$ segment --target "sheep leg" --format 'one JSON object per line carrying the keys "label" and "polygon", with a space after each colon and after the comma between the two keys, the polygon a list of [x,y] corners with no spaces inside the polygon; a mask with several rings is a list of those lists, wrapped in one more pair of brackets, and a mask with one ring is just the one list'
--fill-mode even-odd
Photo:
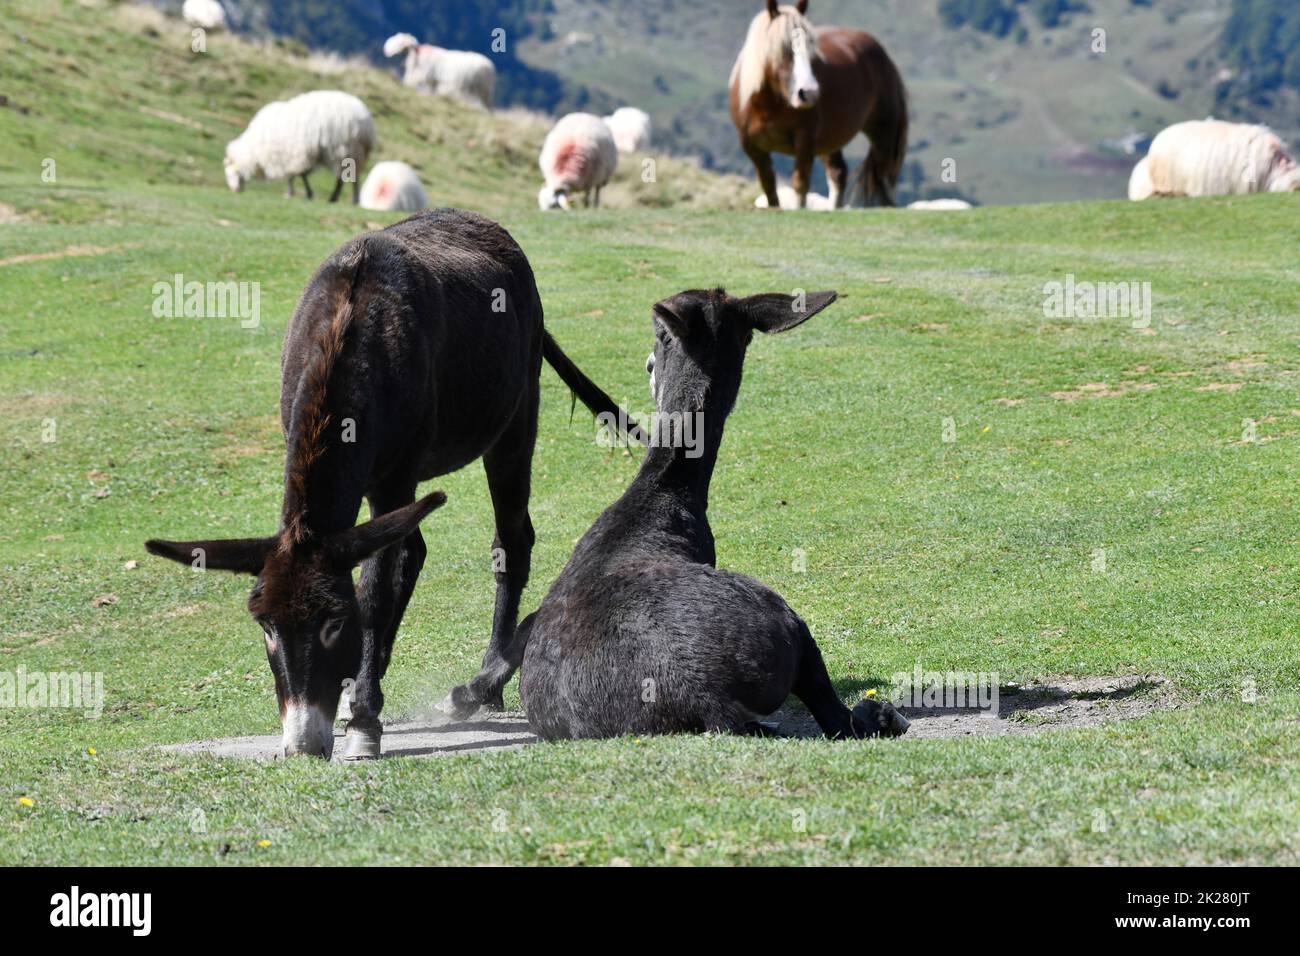
{"label": "sheep leg", "polygon": [[294,193],[293,176],[288,177],[288,183],[286,195],[286,198],[294,198]]}
{"label": "sheep leg", "polygon": [[341,172],[337,176],[334,189],[329,199],[329,203],[334,203],[338,200],[343,188],[344,182]]}
{"label": "sheep leg", "polygon": [[594,193],[594,207],[599,208],[600,204],[601,188],[597,187]]}
{"label": "sheep leg", "polygon": [[306,199],[310,201],[314,198],[314,194],[307,176],[304,172],[301,177],[303,182],[306,194]]}

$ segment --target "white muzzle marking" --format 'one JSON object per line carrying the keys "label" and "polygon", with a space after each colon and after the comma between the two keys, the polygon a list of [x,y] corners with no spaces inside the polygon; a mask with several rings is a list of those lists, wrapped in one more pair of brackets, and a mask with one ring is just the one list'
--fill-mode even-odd
{"label": "white muzzle marking", "polygon": [[283,729],[282,746],[285,757],[302,754],[330,758],[334,742],[332,722],[320,707],[291,699],[287,704],[282,723]]}
{"label": "white muzzle marking", "polygon": [[796,29],[793,37],[792,48],[793,59],[791,81],[791,105],[797,109],[809,108],[816,104],[820,91],[819,85],[812,68],[810,45],[814,41],[800,29]]}

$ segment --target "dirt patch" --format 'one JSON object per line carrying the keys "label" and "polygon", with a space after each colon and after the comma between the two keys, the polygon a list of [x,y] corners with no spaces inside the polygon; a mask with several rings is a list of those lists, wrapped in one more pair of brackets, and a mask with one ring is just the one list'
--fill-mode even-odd
{"label": "dirt patch", "polygon": [[1151,391],[1158,387],[1156,383],[1123,383],[1113,387],[1104,382],[1083,384],[1074,389],[1050,392],[1051,397],[1058,400],[1069,402],[1074,402],[1083,399],[1093,399],[1123,396],[1132,392],[1140,392]]}
{"label": "dirt patch", "polygon": [[190,118],[166,111],[140,105],[139,109],[141,113],[199,131],[204,131],[205,127],[200,123]]}
{"label": "dirt patch", "polygon": [[86,257],[103,255],[118,251],[121,247],[107,247],[88,245],[73,245],[62,250],[40,253],[25,254],[4,259],[0,259],[0,266],[4,266],[71,257]]}
{"label": "dirt patch", "polygon": [[19,214],[13,206],[0,202],[0,224],[8,224],[23,221],[23,217]]}
{"label": "dirt patch", "polygon": [[[401,720],[385,724],[382,747],[384,757],[434,757],[516,747],[536,742],[538,738],[532,733],[522,712],[481,714],[462,722],[441,722],[437,718]],[[271,736],[255,736],[218,739],[173,745],[162,748],[174,752],[264,760],[276,759],[280,756],[281,738],[278,734]],[[344,743],[341,723],[335,727],[334,761],[341,761]]]}
{"label": "dirt patch", "polygon": [[[1156,711],[1176,708],[1180,703],[1174,684],[1166,678],[1147,674],[1116,677],[1046,677],[1026,685],[1007,685],[1000,688],[997,717],[987,716],[974,709],[900,708],[912,724],[902,740],[975,736],[1002,736],[1032,734],[1063,728],[1093,726],[1141,717]],[[465,722],[451,722],[435,717],[406,718],[386,725],[383,740],[383,757],[436,757],[518,747],[538,742],[522,712],[480,714]],[[167,746],[160,749],[181,753],[270,760],[279,758],[281,742],[279,735],[216,739]],[[779,711],[765,724],[788,736],[816,738],[822,733],[809,713]],[[340,760],[344,748],[341,724],[336,726],[334,760]]]}
{"label": "dirt patch", "polygon": [[[975,736],[999,736],[1033,734],[1056,729],[1091,726],[1138,718],[1159,710],[1173,709],[1180,704],[1175,687],[1167,678],[1149,675],[1132,675],[1117,677],[1046,677],[1025,685],[1006,685],[999,689],[998,711],[996,717],[971,709],[931,708],[899,708],[912,724],[902,740]],[[812,717],[806,713],[790,714],[778,712],[777,731],[794,736],[820,736],[820,731]]]}

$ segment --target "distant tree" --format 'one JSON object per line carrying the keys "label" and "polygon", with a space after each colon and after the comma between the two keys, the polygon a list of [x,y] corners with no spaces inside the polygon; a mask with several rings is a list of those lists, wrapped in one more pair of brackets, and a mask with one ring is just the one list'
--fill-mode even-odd
{"label": "distant tree", "polygon": [[1270,103],[1271,95],[1284,86],[1300,90],[1300,3],[1278,3],[1274,0],[1233,0],[1231,11],[1220,36],[1220,50],[1227,62],[1238,69],[1237,77],[1219,86],[1217,94],[1221,105],[1238,97],[1262,106]]}
{"label": "distant tree", "polygon": [[1019,22],[1019,12],[1012,0],[940,0],[939,11],[941,22],[946,26],[953,29],[969,26],[978,31],[1000,37],[1006,37]]}
{"label": "distant tree", "polygon": [[1029,5],[1040,25],[1047,29],[1055,28],[1063,24],[1071,12],[1090,12],[1090,6],[1080,0],[1030,0]]}

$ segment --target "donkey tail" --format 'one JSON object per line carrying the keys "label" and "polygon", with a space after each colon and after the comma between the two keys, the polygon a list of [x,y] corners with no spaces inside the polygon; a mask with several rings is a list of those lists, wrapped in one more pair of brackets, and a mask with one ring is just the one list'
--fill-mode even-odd
{"label": "donkey tail", "polygon": [[606,415],[625,429],[627,435],[643,444],[648,444],[648,440],[642,428],[611,398],[573,363],[548,332],[543,331],[543,357],[570,389],[574,396],[597,416]]}

